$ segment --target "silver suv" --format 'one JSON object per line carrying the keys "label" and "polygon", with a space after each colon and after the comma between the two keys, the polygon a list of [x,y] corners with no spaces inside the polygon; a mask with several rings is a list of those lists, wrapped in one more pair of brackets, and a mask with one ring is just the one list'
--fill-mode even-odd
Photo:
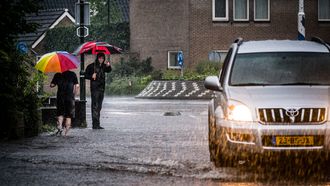
{"label": "silver suv", "polygon": [[205,88],[215,91],[215,96],[208,105],[209,119],[209,141],[210,159],[218,166],[231,162],[238,157],[242,158],[257,154],[263,154],[277,152],[285,152],[285,154],[309,152],[321,152],[325,159],[330,151],[330,123],[329,119],[330,93],[330,48],[328,44],[319,38],[313,38],[312,41],[282,40],[247,41],[238,39],[232,44],[224,61],[223,67],[219,76],[210,76],[205,79]]}

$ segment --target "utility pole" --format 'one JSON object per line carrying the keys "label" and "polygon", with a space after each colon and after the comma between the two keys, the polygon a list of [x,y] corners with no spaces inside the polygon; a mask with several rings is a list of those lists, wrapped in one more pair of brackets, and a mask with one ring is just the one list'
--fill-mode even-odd
{"label": "utility pole", "polygon": [[305,40],[305,21],[304,4],[304,0],[299,0],[299,4],[298,21],[298,40]]}

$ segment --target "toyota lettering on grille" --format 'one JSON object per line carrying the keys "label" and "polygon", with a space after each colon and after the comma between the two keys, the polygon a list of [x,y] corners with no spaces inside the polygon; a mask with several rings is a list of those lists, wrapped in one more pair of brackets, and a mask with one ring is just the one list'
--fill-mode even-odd
{"label": "toyota lettering on grille", "polygon": [[290,118],[290,122],[293,123],[295,122],[295,117],[299,115],[299,110],[295,108],[289,108],[288,110],[287,108],[285,114]]}

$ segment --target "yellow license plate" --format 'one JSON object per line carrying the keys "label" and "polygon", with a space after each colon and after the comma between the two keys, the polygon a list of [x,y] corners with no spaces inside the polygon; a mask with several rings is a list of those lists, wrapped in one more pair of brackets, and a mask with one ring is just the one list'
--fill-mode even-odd
{"label": "yellow license plate", "polygon": [[276,145],[281,146],[310,146],[314,145],[314,137],[312,136],[276,136]]}

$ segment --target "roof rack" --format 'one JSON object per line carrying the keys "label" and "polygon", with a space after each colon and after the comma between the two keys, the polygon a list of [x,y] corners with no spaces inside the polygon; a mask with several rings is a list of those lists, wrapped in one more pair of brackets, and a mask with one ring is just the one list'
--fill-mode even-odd
{"label": "roof rack", "polygon": [[311,38],[311,41],[313,41],[324,45],[329,51],[330,53],[330,48],[329,44],[325,42],[325,41],[318,37],[314,36]]}
{"label": "roof rack", "polygon": [[235,39],[234,43],[237,43],[239,47],[243,42],[243,38],[239,37],[236,39]]}

